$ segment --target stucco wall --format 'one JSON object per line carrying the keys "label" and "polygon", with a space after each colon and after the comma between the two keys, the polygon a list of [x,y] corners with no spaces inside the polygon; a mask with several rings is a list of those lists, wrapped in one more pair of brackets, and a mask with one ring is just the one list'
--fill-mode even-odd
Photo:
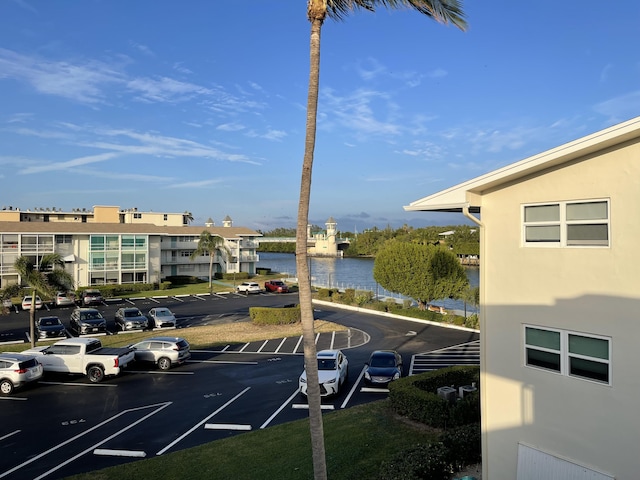
{"label": "stucco wall", "polygon": [[[633,358],[638,346],[640,299],[637,257],[640,234],[640,143],[633,143],[484,194],[482,199],[483,243],[483,344],[484,378],[484,427],[488,432],[484,448],[487,475],[493,480],[514,480],[516,470],[518,441],[624,479],[638,478],[638,445],[640,441],[640,418],[637,414],[640,386]],[[610,199],[610,247],[523,247],[522,204],[569,200]],[[545,326],[610,337],[612,374],[610,386],[524,366],[523,324]]]}

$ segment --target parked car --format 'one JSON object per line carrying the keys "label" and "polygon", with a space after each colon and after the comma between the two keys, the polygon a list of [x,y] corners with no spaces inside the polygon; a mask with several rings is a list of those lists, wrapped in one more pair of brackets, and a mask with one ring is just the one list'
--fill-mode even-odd
{"label": "parked car", "polygon": [[[321,396],[326,396],[338,394],[341,387],[346,381],[348,374],[348,360],[341,350],[322,350],[317,353],[318,374],[320,386]],[[302,394],[307,395],[307,375],[305,369],[299,378],[299,389]]]}
{"label": "parked car", "polygon": [[117,309],[115,316],[115,322],[123,331],[127,330],[144,329],[148,328],[148,320],[137,307],[125,307]]}
{"label": "parked car", "polygon": [[93,308],[76,308],[72,313],[70,319],[70,329],[74,331],[78,335],[82,335],[92,333],[106,333],[106,320],[98,310]]}
{"label": "parked car", "polygon": [[[32,300],[32,296],[25,296],[22,301],[21,305],[23,310],[29,310],[31,307]],[[35,308],[37,309],[41,309],[42,307],[42,301],[40,297],[36,295],[35,300]]]}
{"label": "parked car", "polygon": [[91,383],[99,383],[107,376],[117,376],[134,358],[134,351],[127,347],[103,347],[99,339],[93,338],[70,338],[65,340],[61,340],[49,346],[34,347],[21,353],[34,355],[42,365],[45,372],[53,372],[86,375]]}
{"label": "parked car", "polygon": [[82,292],[82,306],[95,305],[99,305],[103,304],[104,299],[102,294],[100,290],[94,289],[87,289]]}
{"label": "parked car", "polygon": [[171,310],[165,307],[158,307],[152,308],[149,312],[149,316],[151,319],[154,328],[169,327],[176,327],[176,320],[175,316],[171,311]]}
{"label": "parked car", "polygon": [[76,302],[76,298],[74,292],[57,292],[55,299],[55,305],[59,307],[62,306],[75,306]]}
{"label": "parked car", "polygon": [[57,316],[47,316],[37,319],[35,326],[38,338],[42,339],[60,337],[66,337],[66,331],[65,327]]}
{"label": "parked car", "polygon": [[398,379],[402,376],[402,358],[399,353],[393,350],[377,350],[371,353],[369,360],[365,365],[364,381],[366,385],[375,386],[386,386],[391,382]]}
{"label": "parked car", "polygon": [[288,293],[289,291],[288,285],[284,282],[280,280],[272,280],[264,282],[265,290],[271,292],[284,293]]}
{"label": "parked car", "polygon": [[36,356],[18,353],[9,352],[5,353],[0,353],[0,394],[6,396],[12,394],[16,388],[20,388],[28,383],[37,381],[43,376],[43,366],[37,361]]}
{"label": "parked car", "polygon": [[252,293],[257,293],[261,292],[261,289],[258,283],[254,282],[243,282],[235,288],[238,293],[245,293],[247,294]]}
{"label": "parked car", "polygon": [[174,365],[178,365],[183,363],[191,357],[189,344],[185,339],[177,337],[153,337],[129,346],[135,351],[135,361],[150,362],[156,364],[160,370],[167,370]]}

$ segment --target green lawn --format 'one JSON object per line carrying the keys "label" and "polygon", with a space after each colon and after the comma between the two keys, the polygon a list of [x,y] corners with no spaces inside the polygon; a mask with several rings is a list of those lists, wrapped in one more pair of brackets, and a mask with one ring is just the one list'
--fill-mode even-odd
{"label": "green lawn", "polygon": [[[102,470],[69,477],[75,480],[119,480],[132,478],[161,480],[170,479],[209,480],[213,479],[256,480],[296,480],[313,478],[308,420],[305,419],[236,435],[196,447],[155,457],[153,452],[147,452],[150,458]],[[435,439],[436,434],[424,428],[415,427],[397,418],[389,408],[386,399],[371,403],[324,414],[324,431],[328,477],[334,480],[360,480],[377,478],[381,462],[395,453],[418,443],[429,443]],[[175,432],[176,436],[183,432]]]}

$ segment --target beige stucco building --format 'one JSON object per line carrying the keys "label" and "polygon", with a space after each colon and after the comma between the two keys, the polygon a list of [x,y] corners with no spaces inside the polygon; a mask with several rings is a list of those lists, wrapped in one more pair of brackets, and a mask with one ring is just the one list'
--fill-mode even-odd
{"label": "beige stucco building", "polygon": [[181,275],[209,278],[209,257],[205,255],[192,260],[191,255],[196,248],[200,234],[205,230],[223,238],[232,256],[216,255],[214,272],[247,272],[254,275],[259,257],[257,253],[259,233],[244,227],[234,227],[229,216],[225,217],[222,227],[214,227],[212,221],[204,226],[190,226],[191,214],[187,212],[182,213],[144,212],[133,209],[121,210],[116,206],[94,206],[91,210],[77,209],[67,212],[55,209],[20,210],[11,206],[0,210],[0,288],[21,281],[13,266],[17,256],[28,256],[36,264],[44,253],[58,253],[64,257],[66,270],[73,275],[76,287],[114,283],[148,283],[157,282],[171,276]]}
{"label": "beige stucco building", "polygon": [[421,199],[405,207],[409,211],[461,211],[481,227],[481,391],[483,446],[483,478],[494,480],[614,479],[634,480],[640,478],[640,378],[635,361],[640,330],[640,280],[636,262],[640,232],[640,117],[534,156]]}

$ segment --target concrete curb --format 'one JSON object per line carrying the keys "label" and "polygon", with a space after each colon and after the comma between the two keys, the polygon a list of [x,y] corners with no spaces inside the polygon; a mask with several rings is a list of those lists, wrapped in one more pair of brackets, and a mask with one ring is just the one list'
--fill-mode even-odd
{"label": "concrete curb", "polygon": [[461,326],[439,322],[435,322],[427,320],[420,319],[384,312],[358,307],[336,303],[313,299],[311,303],[320,305],[334,307],[354,311],[360,313],[372,314],[389,318],[404,320],[424,324],[459,330],[476,333],[480,333],[479,330]]}

